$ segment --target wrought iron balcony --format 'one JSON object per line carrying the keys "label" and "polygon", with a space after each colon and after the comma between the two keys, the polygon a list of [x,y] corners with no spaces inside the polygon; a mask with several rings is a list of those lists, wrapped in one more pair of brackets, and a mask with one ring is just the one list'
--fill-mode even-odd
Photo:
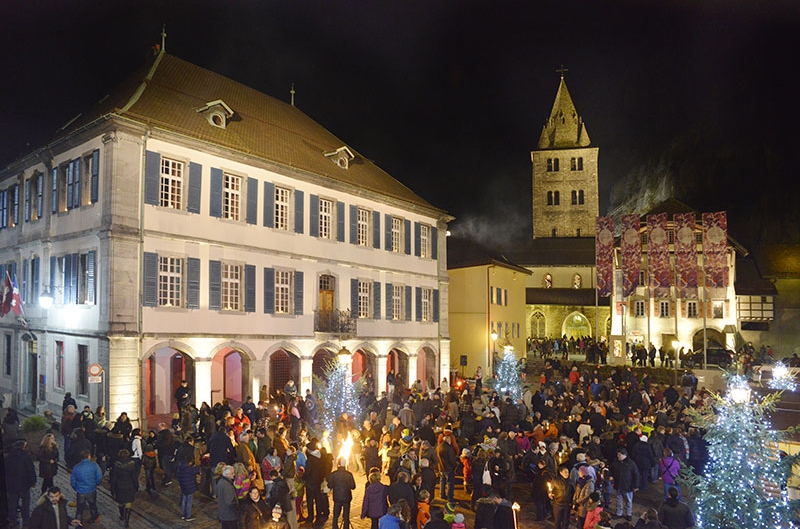
{"label": "wrought iron balcony", "polygon": [[314,311],[314,332],[350,335],[356,334],[357,318],[352,317],[350,309],[346,310]]}

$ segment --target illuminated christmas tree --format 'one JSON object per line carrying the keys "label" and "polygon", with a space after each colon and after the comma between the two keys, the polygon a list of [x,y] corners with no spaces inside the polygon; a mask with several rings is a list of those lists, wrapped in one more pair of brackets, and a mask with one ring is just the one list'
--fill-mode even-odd
{"label": "illuminated christmas tree", "polygon": [[502,398],[508,393],[516,403],[522,395],[522,381],[518,361],[512,347],[506,345],[502,354],[496,367],[497,380],[495,382],[494,388]]}
{"label": "illuminated christmas tree", "polygon": [[768,382],[768,388],[779,390],[796,391],[797,389],[797,384],[794,375],[788,367],[780,361],[773,366],[772,373],[772,377]]}
{"label": "illuminated christmas tree", "polygon": [[786,456],[780,452],[778,445],[786,433],[773,430],[767,417],[780,397],[780,392],[761,398],[751,398],[748,381],[743,376],[732,376],[729,381],[727,395],[714,395],[711,404],[699,410],[687,409],[694,425],[706,430],[705,439],[709,444],[709,460],[703,477],[684,472],[682,476],[690,476],[696,499],[698,527],[705,529],[774,529],[788,526],[791,510],[789,503],[782,491],[791,472],[791,466],[796,463],[796,456]]}
{"label": "illuminated christmas tree", "polygon": [[359,388],[361,381],[354,383],[351,375],[350,352],[343,348],[334,359],[325,366],[323,377],[315,379],[315,388],[317,396],[317,404],[320,408],[319,413],[322,420],[322,427],[333,432],[335,422],[343,413],[347,413],[350,417],[359,418],[361,413],[359,402]]}

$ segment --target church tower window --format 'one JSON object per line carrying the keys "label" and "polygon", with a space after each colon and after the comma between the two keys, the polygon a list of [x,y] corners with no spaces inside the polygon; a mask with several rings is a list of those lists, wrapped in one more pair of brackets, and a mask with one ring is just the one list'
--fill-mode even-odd
{"label": "church tower window", "polygon": [[576,190],[572,190],[571,193],[571,205],[577,205],[578,203],[578,194]]}
{"label": "church tower window", "polygon": [[583,205],[585,201],[584,190],[579,190],[578,193],[578,203],[579,205]]}
{"label": "church tower window", "polygon": [[556,205],[560,205],[560,193],[559,191],[555,191],[553,194],[553,204]]}
{"label": "church tower window", "polygon": [[552,275],[548,273],[544,275],[544,289],[548,289],[552,288]]}
{"label": "church tower window", "polygon": [[548,191],[547,194],[547,205],[553,205],[553,193],[552,191]]}

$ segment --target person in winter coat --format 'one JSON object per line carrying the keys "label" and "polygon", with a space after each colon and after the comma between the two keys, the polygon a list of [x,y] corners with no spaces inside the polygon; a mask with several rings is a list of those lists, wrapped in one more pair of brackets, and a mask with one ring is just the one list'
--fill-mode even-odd
{"label": "person in winter coat", "polygon": [[138,469],[136,463],[132,460],[130,452],[126,449],[119,451],[117,460],[115,461],[113,470],[111,474],[111,489],[115,499],[118,504],[119,514],[119,518],[123,523],[125,527],[128,527],[131,513],[131,505],[135,498],[135,495],[138,490]]}
{"label": "person in winter coat", "polygon": [[268,520],[271,518],[271,509],[269,505],[261,496],[260,491],[256,488],[252,488],[249,492],[246,498],[240,503],[241,515],[241,529],[264,529]]}
{"label": "person in winter coat", "polygon": [[43,479],[41,491],[44,496],[49,488],[54,486],[53,479],[57,473],[58,467],[59,454],[58,447],[53,434],[49,433],[44,435],[37,452],[37,459],[39,463],[39,476]]}
{"label": "person in winter coat", "polygon": [[81,453],[81,461],[72,470],[70,477],[70,484],[77,494],[77,503],[76,518],[81,519],[83,511],[87,505],[90,510],[92,524],[100,519],[100,515],[98,512],[96,500],[97,488],[102,481],[103,476],[99,466],[91,460],[91,454],[88,450]]}
{"label": "person in winter coat", "polygon": [[200,467],[196,466],[193,460],[179,462],[176,474],[176,478],[180,487],[181,493],[181,505],[182,513],[181,518],[185,521],[191,521],[195,519],[192,516],[193,495],[198,489],[197,477],[200,473]]}
{"label": "person in winter coat", "polygon": [[570,516],[572,501],[575,495],[575,489],[569,478],[569,470],[566,466],[562,466],[558,469],[558,473],[551,483],[551,487],[550,496],[553,506],[554,525],[555,529],[568,529],[570,520]]}
{"label": "person in winter coat", "polygon": [[635,463],[628,458],[628,454],[626,448],[620,448],[617,452],[617,460],[611,466],[611,480],[613,484],[616,496],[616,513],[617,517],[622,517],[624,512],[625,519],[631,522],[632,516],[632,505],[634,492],[638,490],[639,476],[639,472]]}
{"label": "person in winter coat", "polygon": [[573,504],[576,510],[576,514],[578,521],[578,527],[582,528],[587,517],[590,498],[595,490],[595,481],[594,474],[590,471],[588,466],[584,466],[579,469],[579,477],[577,482],[573,499]]}
{"label": "person in winter coat", "polygon": [[29,529],[66,529],[71,526],[76,527],[80,525],[80,521],[69,516],[67,509],[67,501],[61,493],[60,488],[54,486],[49,488],[47,492],[42,495],[30,516]]}
{"label": "person in winter coat", "polygon": [[579,529],[596,529],[597,525],[600,523],[603,510],[600,500],[600,493],[596,491],[589,496],[590,500],[587,509],[586,519],[584,520],[583,527],[579,526]]}
{"label": "person in winter coat", "polygon": [[147,493],[152,496],[156,492],[155,479],[155,470],[157,463],[157,455],[153,444],[148,443],[145,444],[143,449],[142,466],[144,468],[146,487]]}
{"label": "person in winter coat", "polygon": [[305,476],[308,517],[313,523],[316,514],[317,521],[321,521],[327,499],[323,503],[321,488],[322,481],[324,480],[324,472],[322,458],[322,454],[319,448],[321,443],[316,439],[312,439],[308,446]]}
{"label": "person in winter coat", "polygon": [[668,492],[668,499],[662,503],[658,510],[660,522],[669,529],[685,529],[694,527],[695,523],[693,514],[688,506],[679,500],[679,492],[677,488],[671,487]]}
{"label": "person in winter coat", "polygon": [[207,445],[207,449],[210,455],[210,465],[213,469],[219,463],[232,464],[235,460],[235,451],[230,438],[224,428],[222,428],[214,433],[209,439]]}
{"label": "person in winter coat", "polygon": [[639,481],[637,487],[644,491],[647,487],[651,468],[657,464],[650,445],[640,438],[633,443],[633,447],[631,453],[631,457],[637,466],[639,473]]}
{"label": "person in winter coat", "polygon": [[339,529],[339,515],[343,515],[342,529],[349,529],[350,507],[352,499],[352,492],[356,487],[353,474],[346,469],[347,461],[345,458],[341,458],[338,462],[337,470],[331,473],[327,480],[329,488],[333,491],[333,518],[332,523],[334,529]]}
{"label": "person in winter coat", "polygon": [[403,529],[407,526],[401,515],[402,509],[400,505],[395,504],[390,507],[385,515],[381,517],[378,522],[377,529]]}
{"label": "person in winter coat", "polygon": [[218,509],[217,516],[221,524],[221,529],[238,529],[238,525],[239,511],[235,488],[233,483],[234,475],[234,466],[227,465],[222,469],[222,474],[216,483],[216,493]]}
{"label": "person in winter coat", "polygon": [[27,451],[27,441],[21,439],[16,441],[5,454],[5,467],[6,495],[8,507],[8,518],[10,527],[15,527],[17,520],[17,509],[21,509],[23,526],[27,526],[30,514],[30,489],[36,486],[37,478],[33,462]]}
{"label": "person in winter coat", "polygon": [[436,452],[438,459],[439,470],[441,478],[441,498],[449,502],[454,502],[455,470],[458,464],[458,455],[455,449],[452,445],[452,437],[445,435],[441,439],[436,448]]}
{"label": "person in winter coat", "polygon": [[673,456],[672,450],[666,447],[663,451],[663,456],[659,462],[659,476],[662,480],[664,487],[664,498],[666,501],[669,497],[669,489],[675,487],[678,491],[678,498],[680,501],[680,488],[676,481],[680,471],[681,464],[679,460]]}
{"label": "person in winter coat", "polygon": [[387,514],[388,504],[388,486],[381,482],[381,476],[380,472],[374,472],[370,474],[368,483],[365,489],[362,505],[361,519],[369,517],[372,520],[371,529],[378,529],[379,525],[379,519]]}

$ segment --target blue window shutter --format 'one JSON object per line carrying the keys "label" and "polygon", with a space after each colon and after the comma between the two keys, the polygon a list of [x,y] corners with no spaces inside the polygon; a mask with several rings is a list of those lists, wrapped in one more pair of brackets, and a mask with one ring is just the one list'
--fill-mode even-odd
{"label": "blue window shutter", "polygon": [[431,259],[436,260],[438,259],[438,229],[432,226],[430,236],[431,253],[430,255]]}
{"label": "blue window shutter", "polygon": [[143,298],[142,305],[148,307],[153,307],[157,306],[158,300],[158,296],[157,292],[158,286],[158,254],[154,253],[144,252],[143,275]]}
{"label": "blue window shutter", "polygon": [[222,214],[222,197],[223,175],[222,170],[218,168],[211,168],[210,173],[210,195],[209,212],[210,216],[217,218],[221,218]]}
{"label": "blue window shutter", "polygon": [[244,308],[245,312],[255,312],[256,296],[256,267],[253,265],[245,265],[244,269],[245,275],[244,274],[245,284],[245,291]]}
{"label": "blue window shutter", "polygon": [[388,214],[384,215],[384,234],[385,238],[384,245],[385,250],[390,251],[392,250],[392,216]]}
{"label": "blue window shutter", "polygon": [[146,151],[145,164],[145,179],[144,202],[151,205],[159,205],[159,199],[160,160],[160,154],[152,151]]}
{"label": "blue window shutter", "polygon": [[32,287],[32,297],[33,303],[39,304],[38,303],[40,292],[40,271],[41,261],[39,257],[35,257],[32,261],[31,267]]}
{"label": "blue window shutter", "polygon": [[81,205],[81,163],[81,159],[79,158],[73,161],[74,166],[73,173],[73,184],[74,188],[73,195],[73,208],[79,208]]}
{"label": "blue window shutter", "polygon": [[92,154],[92,162],[91,185],[91,202],[96,203],[99,198],[99,150],[94,150]]}
{"label": "blue window shutter", "polygon": [[31,179],[26,179],[24,186],[24,199],[25,197],[24,220],[26,222],[30,222],[31,216]]}
{"label": "blue window shutter", "polygon": [[373,247],[380,250],[380,236],[381,232],[380,225],[380,220],[381,216],[379,212],[373,210],[372,214],[373,228]]}
{"label": "blue window shutter", "polygon": [[200,309],[200,259],[196,258],[187,258],[187,308],[192,309]]}
{"label": "blue window shutter", "polygon": [[410,220],[405,220],[404,223],[405,254],[410,255],[411,253],[411,224]]}
{"label": "blue window shutter", "polygon": [[304,233],[304,192],[300,190],[294,190],[295,204],[294,216],[295,226],[295,232],[300,234]]}
{"label": "blue window shutter", "polygon": [[44,184],[44,173],[40,173],[37,182],[36,196],[37,198],[37,211],[39,219],[43,218],[44,214],[43,190]]}
{"label": "blue window shutter", "polygon": [[66,171],[67,171],[66,180],[66,209],[69,210],[73,207],[74,183],[74,165],[73,160],[67,164]]}
{"label": "blue window shutter", "polygon": [[414,255],[418,257],[421,255],[421,228],[420,223],[416,222],[414,224]]}
{"label": "blue window shutter", "polygon": [[87,293],[86,300],[87,304],[95,304],[96,295],[95,291],[96,285],[95,277],[96,277],[96,251],[89,251],[87,254],[87,268],[86,273],[87,277],[86,286]]}
{"label": "blue window shutter", "polygon": [[313,237],[319,237],[319,196],[310,193],[310,217],[309,234]]}
{"label": "blue window shutter", "polygon": [[355,278],[351,278],[351,316],[354,318],[358,318],[359,313],[358,306],[358,290],[359,280]]}
{"label": "blue window shutter", "polygon": [[[4,264],[0,264],[0,281],[1,281],[3,285],[5,285],[6,275],[6,265]],[[52,258],[50,259],[54,259],[56,258]]]}
{"label": "blue window shutter", "polygon": [[412,321],[412,286],[405,286],[405,321]]}
{"label": "blue window shutter", "polygon": [[[57,258],[50,256],[50,266],[49,270],[50,280],[49,291],[51,296],[53,296],[55,301],[55,289],[54,291],[56,275],[57,267]],[[0,274],[4,280],[5,276],[4,272]],[[2,271],[6,270],[5,269],[3,264]]]}
{"label": "blue window shutter", "polygon": [[351,244],[358,244],[358,207],[354,205],[350,205],[349,209],[350,211],[350,240]]}
{"label": "blue window shutter", "polygon": [[192,213],[199,214],[200,212],[201,195],[202,187],[202,165],[194,162],[190,162],[189,167],[189,177],[187,203],[187,211]]}
{"label": "blue window shutter", "polygon": [[416,312],[415,317],[416,321],[421,321],[422,313],[422,306],[421,291],[422,291],[421,287],[415,287],[415,310]]}
{"label": "blue window shutter", "polygon": [[246,217],[246,223],[253,225],[257,224],[257,214],[258,192],[258,181],[254,178],[247,178],[247,194]]}
{"label": "blue window shutter", "polygon": [[377,282],[373,282],[373,298],[374,296],[373,305],[373,319],[379,320],[381,316],[381,295],[380,282],[375,281]]}
{"label": "blue window shutter", "polygon": [[274,184],[270,182],[264,182],[263,222],[263,226],[272,228],[274,225]]}
{"label": "blue window shutter", "polygon": [[434,322],[439,322],[439,290],[433,290],[433,314],[432,314]]}
{"label": "blue window shutter", "polygon": [[302,271],[294,271],[294,315],[303,315],[304,285],[304,275]]}
{"label": "blue window shutter", "polygon": [[[51,210],[53,214],[56,214],[58,210],[58,167],[53,168],[51,173],[52,177],[51,184],[52,184],[51,193]],[[5,203],[5,196],[3,196],[3,203]],[[2,226],[5,227],[5,221]]]}
{"label": "blue window shutter", "polygon": [[388,321],[393,319],[393,285],[390,283],[385,283],[385,317]]}
{"label": "blue window shutter", "polygon": [[75,253],[71,254],[72,268],[70,278],[70,303],[75,304],[77,303],[78,293],[78,282],[79,260],[79,254]]}
{"label": "blue window shutter", "polygon": [[221,310],[221,261],[209,260],[209,310]]}
{"label": "blue window shutter", "polygon": [[336,202],[336,213],[337,231],[336,238],[338,242],[345,242],[345,204],[342,202]]}
{"label": "blue window shutter", "polygon": [[275,310],[275,272],[273,268],[264,268],[264,313],[269,314],[274,314]]}
{"label": "blue window shutter", "polygon": [[27,259],[23,259],[22,265],[22,271],[21,278],[17,282],[18,286],[20,289],[20,297],[23,303],[29,303],[29,291],[28,275],[29,263]]}

